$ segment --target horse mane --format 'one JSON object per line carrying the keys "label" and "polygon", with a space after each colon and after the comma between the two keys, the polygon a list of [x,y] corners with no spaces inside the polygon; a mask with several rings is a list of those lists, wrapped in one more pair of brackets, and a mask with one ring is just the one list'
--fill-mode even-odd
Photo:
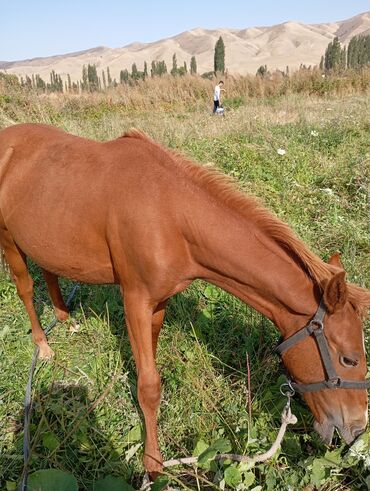
{"label": "horse mane", "polygon": [[[287,253],[298,261],[305,272],[319,287],[322,292],[327,280],[341,270],[337,267],[326,263],[308,248],[304,242],[298,238],[290,227],[262,205],[259,199],[247,195],[238,189],[236,181],[219,170],[197,164],[177,152],[164,147],[153,140],[140,130],[132,129],[123,135],[124,137],[140,139],[156,147],[170,157],[171,163],[181,169],[196,185],[205,190],[217,201],[221,201],[251,221],[263,232],[282,247]],[[349,299],[359,313],[370,304],[370,292],[354,284],[347,283]]]}

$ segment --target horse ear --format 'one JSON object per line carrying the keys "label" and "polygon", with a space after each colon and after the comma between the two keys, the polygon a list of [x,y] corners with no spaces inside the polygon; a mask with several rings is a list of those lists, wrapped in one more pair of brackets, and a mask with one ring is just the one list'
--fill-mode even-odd
{"label": "horse ear", "polygon": [[329,264],[337,267],[341,269],[344,269],[340,258],[341,258],[341,254],[338,252],[336,252],[329,258],[328,263]]}
{"label": "horse ear", "polygon": [[329,313],[333,313],[333,312],[342,308],[345,304],[348,296],[347,291],[347,287],[345,281],[345,271],[340,272],[335,274],[326,284],[324,290],[324,301]]}

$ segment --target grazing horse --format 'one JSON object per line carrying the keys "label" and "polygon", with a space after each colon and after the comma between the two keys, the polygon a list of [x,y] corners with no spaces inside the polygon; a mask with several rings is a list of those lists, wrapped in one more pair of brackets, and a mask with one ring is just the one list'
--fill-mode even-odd
{"label": "grazing horse", "polygon": [[[284,346],[283,362],[297,385],[312,388],[302,393],[315,419],[315,428],[326,441],[330,441],[336,426],[347,442],[351,442],[367,426],[368,402],[365,378],[367,372],[362,321],[362,315],[370,303],[370,292],[347,282],[338,254],[326,263],[310,251],[291,229],[251,198],[238,191],[228,179],[215,171],[204,168],[159,145],[140,132],[133,130],[112,141],[98,142],[74,136],[47,125],[21,124],[0,131],[0,240],[20,297],[25,304],[32,326],[32,334],[41,358],[49,358],[52,353],[33,306],[33,283],[27,268],[26,257],[30,258],[42,268],[57,318],[62,321],[69,316],[58,285],[58,277],[62,276],[82,282],[121,285],[127,327],[138,374],[138,400],[144,416],[146,429],[144,464],[152,476],[162,469],[162,459],[157,440],[157,412],[160,401],[160,378],[156,366],[156,347],[168,299],[200,278],[231,293],[269,318],[278,328],[284,339],[296,339],[295,345]],[[311,333],[297,339],[293,336],[312,319],[319,307],[324,314],[326,353],[325,357]],[[350,379],[347,386],[333,385],[332,372],[340,379]],[[332,365],[329,371],[327,364],[328,356]]]}

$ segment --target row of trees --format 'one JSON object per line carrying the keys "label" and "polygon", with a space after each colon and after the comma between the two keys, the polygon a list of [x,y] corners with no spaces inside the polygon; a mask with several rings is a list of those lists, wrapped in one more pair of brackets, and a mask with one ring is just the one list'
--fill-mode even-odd
{"label": "row of trees", "polygon": [[[144,80],[149,77],[149,70],[147,62],[145,60],[143,70],[139,70],[136,63],[132,63],[131,72],[126,68],[121,70],[119,76],[119,81],[112,79],[109,67],[105,70],[101,70],[101,76],[99,76],[96,65],[92,64],[84,65],[82,69],[82,79],[76,82],[72,82],[70,75],[67,75],[67,81],[63,82],[61,76],[52,71],[50,75],[50,82],[46,82],[38,75],[20,79],[21,86],[33,88],[41,92],[70,92],[74,93],[99,91],[118,86],[118,84],[131,84],[135,83],[139,80]],[[217,73],[225,73],[225,47],[221,36],[216,43],[214,53],[214,72],[207,72],[201,76],[212,78]],[[197,62],[195,56],[191,57],[189,71],[185,60],[182,66],[178,66],[176,53],[174,53],[172,59],[172,67],[169,73],[173,76],[183,76],[190,72],[191,75],[197,75]],[[162,76],[168,73],[167,65],[164,60],[151,62],[150,73],[150,77]]]}
{"label": "row of trees", "polygon": [[[82,71],[82,80],[73,83],[69,74],[63,85],[62,77],[53,70],[50,75],[50,82],[46,82],[38,75],[27,76],[20,81],[22,86],[30,87],[42,92],[92,92],[104,90],[108,88],[115,87],[119,84],[133,84],[140,80],[144,80],[149,77],[163,76],[168,73],[174,76],[182,76],[188,73],[187,63],[185,61],[182,66],[178,66],[176,52],[172,58],[172,67],[169,73],[166,64],[164,60],[151,62],[150,75],[148,65],[145,60],[143,70],[139,70],[136,63],[132,63],[131,72],[126,69],[120,70],[119,81],[112,79],[109,67],[99,75],[95,64],[84,65]],[[338,37],[328,44],[325,53],[321,58],[320,69],[324,70],[343,69],[350,68],[355,69],[367,65],[370,61],[370,35],[364,36],[359,35],[352,38],[347,46],[342,47]],[[225,46],[221,35],[214,46],[214,70],[201,75],[206,78],[213,78],[215,74],[225,74]],[[195,56],[192,56],[190,62],[190,74],[197,75],[197,64]],[[269,72],[265,64],[258,68],[256,75],[263,77],[269,76]],[[288,66],[285,72],[280,72],[286,76],[290,75]],[[302,65],[301,68],[308,68]]]}
{"label": "row of trees", "polygon": [[321,59],[320,64],[320,69],[324,70],[343,69],[349,68],[356,69],[367,65],[370,61],[370,35],[359,35],[353,37],[350,41],[347,48],[346,46],[342,47],[338,37],[335,37],[333,41],[329,43],[324,54]]}
{"label": "row of trees", "polygon": [[[20,82],[23,87],[27,87],[35,89],[41,92],[76,92],[85,91],[92,92],[104,90],[108,88],[115,87],[119,84],[131,84],[149,77],[148,63],[144,61],[144,66],[142,71],[138,69],[137,64],[133,62],[130,73],[127,69],[120,70],[119,81],[111,77],[109,66],[106,70],[101,70],[101,76],[98,75],[98,71],[95,64],[84,65],[82,69],[82,77],[80,81],[72,82],[70,75],[67,73],[67,81],[63,82],[61,76],[53,70],[50,74],[50,82],[46,82],[38,75],[26,76],[26,78],[21,77]],[[162,76],[168,73],[167,66],[164,60],[160,61],[151,61],[150,77]],[[172,68],[169,73],[173,76],[182,76],[188,73],[187,63],[185,61],[182,66],[178,66],[176,54],[174,54],[172,60]],[[197,75],[197,64],[195,56],[192,56],[190,62],[190,75]]]}
{"label": "row of trees", "polygon": [[[359,35],[352,38],[347,46],[342,47],[338,37],[335,37],[332,42],[329,43],[324,54],[321,59],[319,67],[322,71],[353,69],[358,69],[370,64],[370,35]],[[257,76],[264,77],[271,76],[266,65],[261,65],[258,69],[256,73]],[[287,66],[286,71],[276,70],[282,74],[282,75],[287,76],[289,75],[289,67]],[[301,64],[300,70],[305,69],[309,70],[314,67]]]}

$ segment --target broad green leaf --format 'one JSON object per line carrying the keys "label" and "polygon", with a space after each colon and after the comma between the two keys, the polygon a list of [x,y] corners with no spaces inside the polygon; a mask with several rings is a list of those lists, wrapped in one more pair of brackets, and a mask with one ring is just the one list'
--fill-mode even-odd
{"label": "broad green leaf", "polygon": [[340,466],[342,462],[342,458],[340,453],[340,449],[336,449],[338,450],[331,451],[327,450],[324,457],[328,462],[328,464],[327,465],[335,467],[338,466]]}
{"label": "broad green leaf", "polygon": [[219,291],[214,286],[209,284],[210,285],[207,285],[203,292],[205,297],[211,300],[216,300],[219,296]]}
{"label": "broad green leaf", "polygon": [[220,453],[226,453],[231,451],[232,447],[230,443],[227,439],[219,439],[210,446]]}
{"label": "broad green leaf", "polygon": [[166,488],[168,484],[169,480],[167,476],[160,476],[156,478],[150,489],[152,490],[150,491],[160,491]]}
{"label": "broad green leaf", "polygon": [[255,480],[255,476],[253,472],[249,471],[250,472],[243,473],[243,484],[248,487],[252,485],[253,484]]}
{"label": "broad green leaf", "polygon": [[198,464],[200,464],[201,465],[206,463],[213,459],[216,456],[217,452],[218,451],[211,446],[200,455],[198,459]]}
{"label": "broad green leaf", "polygon": [[201,314],[205,317],[203,318],[210,319],[212,318],[212,313],[209,309],[205,308],[203,310],[202,308]]}
{"label": "broad green leaf", "polygon": [[209,448],[209,445],[201,439],[198,439],[196,443],[193,452],[192,456],[198,456],[202,454],[205,450]]}
{"label": "broad green leaf", "polygon": [[54,433],[50,432],[44,434],[42,439],[43,443],[44,446],[52,452],[53,451],[60,446],[60,442],[58,438]]}
{"label": "broad green leaf", "polygon": [[132,443],[141,442],[143,441],[142,429],[140,425],[137,425],[131,429],[125,436],[125,440],[128,444]]}
{"label": "broad green leaf", "polygon": [[247,461],[239,463],[238,467],[239,469],[242,473],[245,473],[251,470],[255,465],[255,463],[254,462],[250,462]]}
{"label": "broad green leaf", "polygon": [[121,477],[107,476],[104,478],[94,482],[91,487],[91,491],[134,491],[136,490]]}
{"label": "broad green leaf", "polygon": [[48,469],[46,470],[40,470],[33,473],[29,475],[28,480],[27,491],[77,491],[78,489],[77,481],[73,475],[56,469]]}
{"label": "broad green leaf", "polygon": [[226,469],[224,473],[224,477],[226,484],[233,488],[237,488],[236,487],[242,480],[242,476],[240,472],[236,467],[231,466]]}
{"label": "broad green leaf", "polygon": [[313,484],[317,487],[319,488],[322,482],[322,481],[325,477],[326,472],[323,464],[322,459],[315,459],[312,464],[311,483]]}

